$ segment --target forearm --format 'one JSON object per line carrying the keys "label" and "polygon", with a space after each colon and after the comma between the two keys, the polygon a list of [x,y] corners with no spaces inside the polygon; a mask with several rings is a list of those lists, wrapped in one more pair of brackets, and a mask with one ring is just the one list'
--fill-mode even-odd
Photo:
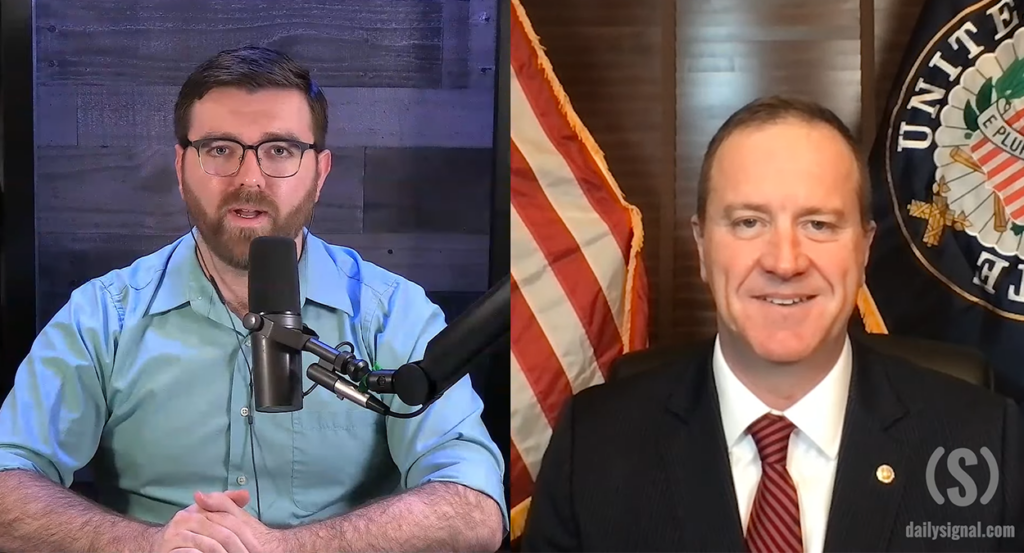
{"label": "forearm", "polygon": [[63,552],[143,552],[147,545],[146,540],[156,527],[129,520],[107,510],[35,473],[22,470],[0,471],[0,551]]}
{"label": "forearm", "polygon": [[332,551],[449,551],[495,551],[500,547],[503,531],[502,517],[499,506],[488,496],[458,484],[436,481],[371,504],[346,515],[286,531],[287,550],[298,553]]}

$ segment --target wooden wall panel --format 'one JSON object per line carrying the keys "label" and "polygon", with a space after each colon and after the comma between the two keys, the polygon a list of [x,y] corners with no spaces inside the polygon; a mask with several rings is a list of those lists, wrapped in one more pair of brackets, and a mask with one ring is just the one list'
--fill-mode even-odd
{"label": "wooden wall panel", "polygon": [[474,185],[486,181],[492,173],[493,157],[490,150],[481,149],[431,148],[370,148],[365,152],[365,184],[363,188],[364,230],[368,232],[452,232],[488,235],[490,221],[489,214],[490,189]]}
{"label": "wooden wall panel", "polygon": [[[492,124],[480,124],[493,118],[494,93],[493,86],[457,89],[365,88],[324,88],[329,107],[329,139],[334,146],[422,146],[464,148],[489,148],[492,144]],[[128,85],[92,86],[41,83],[37,90],[38,114],[39,119],[36,145],[121,146],[135,145],[141,141],[173,144],[173,109],[179,88],[175,86]]]}
{"label": "wooden wall panel", "polygon": [[254,43],[283,50],[311,69],[330,102],[328,144],[334,155],[333,166],[316,211],[311,230],[327,240],[357,249],[365,258],[419,282],[452,317],[487,289],[488,246],[493,130],[497,0],[347,0],[343,2],[232,2],[225,0],[142,0],[137,2],[40,0],[36,5],[37,88],[36,93],[37,214],[40,324],[50,319],[76,285],[156,250],[189,230],[174,171],[173,106],[181,83],[197,64],[221,50]]}
{"label": "wooden wall panel", "polygon": [[873,0],[875,19],[873,43],[875,50],[875,72],[874,93],[876,109],[876,122],[880,122],[907,44],[925,0]]}
{"label": "wooden wall panel", "polygon": [[[230,0],[180,1],[142,0],[126,3],[121,0],[44,0],[36,3],[37,37],[37,76],[41,82],[98,85],[146,83],[179,86],[181,77],[213,52],[252,43],[290,51],[310,65],[322,86],[417,87],[436,88],[442,85],[444,2],[419,0],[363,0],[343,2],[284,2],[272,0],[252,0],[241,3]],[[454,28],[464,28],[469,20],[451,21]]]}

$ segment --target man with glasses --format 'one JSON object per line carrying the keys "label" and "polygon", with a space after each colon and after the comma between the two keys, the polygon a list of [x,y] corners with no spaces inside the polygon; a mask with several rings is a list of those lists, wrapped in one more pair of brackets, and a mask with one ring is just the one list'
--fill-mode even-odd
{"label": "man with glasses", "polygon": [[[247,311],[248,245],[259,235],[294,237],[298,254],[303,321],[329,343],[351,342],[357,356],[385,369],[421,359],[427,342],[444,327],[443,315],[418,286],[365,261],[353,250],[328,244],[308,232],[315,205],[332,165],[326,145],[327,101],[306,70],[279,52],[252,47],[223,52],[198,67],[181,88],[174,114],[177,178],[192,231],[160,250],[81,286],[38,336],[0,413],[0,551],[197,551],[227,553],[264,551],[497,550],[508,524],[503,492],[503,460],[480,419],[482,404],[466,376],[421,415],[410,419],[384,418],[322,390],[313,390],[296,413],[255,414],[252,402],[250,347],[241,319]],[[90,462],[95,471],[101,506],[66,490],[75,472]],[[386,397],[394,411],[410,412],[398,399]]]}

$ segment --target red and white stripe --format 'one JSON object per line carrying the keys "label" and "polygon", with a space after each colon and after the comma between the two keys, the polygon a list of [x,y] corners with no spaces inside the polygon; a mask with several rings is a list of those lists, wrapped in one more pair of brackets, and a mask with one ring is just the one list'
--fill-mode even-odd
{"label": "red and white stripe", "polygon": [[[1002,200],[1009,218],[1015,221],[1024,221],[1024,160],[1010,153],[979,132],[970,144],[970,150],[974,158],[984,171],[989,185]],[[1012,128],[1019,131],[1024,127],[1024,109],[1015,113],[1005,122]]]}
{"label": "red and white stripe", "polygon": [[512,539],[520,534],[537,472],[562,405],[573,393],[604,381],[611,362],[623,353],[647,345],[646,283],[639,253],[643,236],[639,212],[624,200],[596,145],[568,103],[518,0],[513,0],[511,31],[511,271],[512,275],[511,406],[511,453]]}

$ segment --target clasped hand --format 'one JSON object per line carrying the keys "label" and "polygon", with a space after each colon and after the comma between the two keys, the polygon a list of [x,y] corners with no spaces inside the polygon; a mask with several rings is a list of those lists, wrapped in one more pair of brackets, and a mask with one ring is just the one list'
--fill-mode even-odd
{"label": "clasped hand", "polygon": [[268,528],[242,508],[250,501],[249,493],[243,489],[205,494],[198,492],[194,494],[195,504],[178,512],[156,535],[149,550],[160,553],[276,553],[284,550],[282,531]]}

